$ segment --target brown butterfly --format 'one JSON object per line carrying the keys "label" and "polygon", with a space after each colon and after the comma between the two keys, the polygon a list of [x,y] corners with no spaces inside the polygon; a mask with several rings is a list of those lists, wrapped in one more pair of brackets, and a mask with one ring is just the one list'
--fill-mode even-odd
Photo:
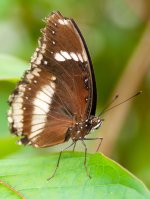
{"label": "brown butterfly", "polygon": [[[26,71],[23,77],[10,97],[9,100],[10,109],[8,115],[8,119],[12,133],[21,137],[18,144],[30,145],[37,147],[50,147],[67,141],[71,138],[72,142],[68,147],[61,151],[59,157],[56,168],[53,174],[49,179],[54,176],[59,164],[61,152],[74,145],[80,139],[85,148],[85,167],[88,175],[90,178],[86,165],[86,153],[87,149],[84,140],[93,139],[85,137],[90,133],[91,130],[99,128],[101,125],[103,120],[95,116],[96,102],[96,84],[92,64],[88,50],[80,31],[73,19],[63,17],[59,12],[54,12],[45,19],[46,26],[42,31],[42,36],[39,40],[39,46],[31,59],[31,65],[30,69]],[[102,140],[102,138],[92,138],[94,139],[98,139]]]}

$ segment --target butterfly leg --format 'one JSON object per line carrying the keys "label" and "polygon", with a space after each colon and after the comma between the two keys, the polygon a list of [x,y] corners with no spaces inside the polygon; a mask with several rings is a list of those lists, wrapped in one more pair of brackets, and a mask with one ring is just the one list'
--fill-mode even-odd
{"label": "butterfly leg", "polygon": [[83,140],[81,140],[83,145],[85,148],[85,153],[84,166],[88,177],[91,178],[91,177],[88,171],[86,163],[87,161],[86,162],[87,158],[87,149],[86,145]]}
{"label": "butterfly leg", "polygon": [[63,151],[67,150],[69,148],[74,144],[76,143],[74,142],[72,143],[67,147],[64,149],[60,151],[57,163],[54,171],[52,175],[52,176],[47,179],[48,181],[55,176],[55,174],[59,166],[61,156]]}
{"label": "butterfly leg", "polygon": [[74,151],[76,146],[76,142],[75,140],[73,148],[73,153]]}
{"label": "butterfly leg", "polygon": [[100,141],[100,142],[96,150],[96,152],[98,152],[103,140],[103,138],[102,137],[98,137],[98,138],[84,138],[84,140],[98,140],[99,138]]}

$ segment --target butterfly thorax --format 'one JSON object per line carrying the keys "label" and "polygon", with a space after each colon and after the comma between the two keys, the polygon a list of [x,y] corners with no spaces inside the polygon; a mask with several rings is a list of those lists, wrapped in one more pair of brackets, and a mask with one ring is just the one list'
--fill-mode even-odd
{"label": "butterfly thorax", "polygon": [[69,139],[71,137],[72,140],[75,141],[83,139],[86,135],[90,133],[91,129],[92,130],[98,129],[101,126],[102,122],[102,120],[98,117],[94,116],[90,116],[90,118],[85,120],[86,121],[80,122],[76,122],[75,125],[69,128],[67,134]]}

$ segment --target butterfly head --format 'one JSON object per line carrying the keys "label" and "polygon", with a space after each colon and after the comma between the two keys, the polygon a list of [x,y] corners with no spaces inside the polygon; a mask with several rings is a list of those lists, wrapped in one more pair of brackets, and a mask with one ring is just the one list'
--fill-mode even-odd
{"label": "butterfly head", "polygon": [[102,124],[103,121],[104,120],[99,117],[95,116],[91,116],[89,120],[89,122],[92,128],[90,129],[94,130],[98,129]]}
{"label": "butterfly head", "polygon": [[99,117],[94,116],[90,116],[90,118],[82,122],[78,122],[73,126],[68,129],[66,140],[71,137],[72,139],[72,140],[76,141],[80,139],[83,139],[86,135],[90,133],[91,130],[95,130],[99,128],[101,125],[103,121],[104,120]]}

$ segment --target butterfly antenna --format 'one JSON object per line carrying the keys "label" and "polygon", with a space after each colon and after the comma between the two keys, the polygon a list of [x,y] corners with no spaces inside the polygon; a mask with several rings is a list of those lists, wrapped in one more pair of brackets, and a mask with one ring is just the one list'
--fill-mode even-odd
{"label": "butterfly antenna", "polygon": [[119,96],[120,95],[116,95],[111,101],[110,103],[106,105],[99,115],[100,116],[107,110],[110,105],[114,103],[114,102]]}
{"label": "butterfly antenna", "polygon": [[[109,108],[105,108],[100,114],[99,116],[100,116],[104,113],[122,104],[134,98],[142,93],[142,91],[137,92],[135,95],[134,95],[121,102],[120,103]],[[108,105],[107,107],[109,107]],[[113,99],[113,101],[114,101],[114,100]],[[112,104],[112,103],[111,102],[111,104]]]}

